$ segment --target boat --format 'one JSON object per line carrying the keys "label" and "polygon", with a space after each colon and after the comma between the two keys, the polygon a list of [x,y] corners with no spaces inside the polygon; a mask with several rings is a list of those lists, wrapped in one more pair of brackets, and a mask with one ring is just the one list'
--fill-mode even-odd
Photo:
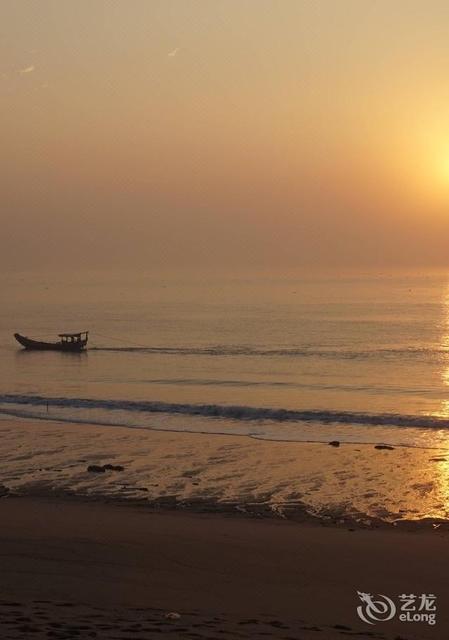
{"label": "boat", "polygon": [[58,342],[45,342],[29,338],[18,333],[14,334],[15,339],[27,350],[51,350],[69,352],[80,352],[86,349],[88,338],[88,331],[76,333],[66,333],[58,334],[59,340]]}

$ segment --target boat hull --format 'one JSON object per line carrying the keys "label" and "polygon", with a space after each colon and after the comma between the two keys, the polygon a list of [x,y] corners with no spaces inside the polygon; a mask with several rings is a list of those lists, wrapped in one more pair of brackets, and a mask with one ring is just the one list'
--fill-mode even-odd
{"label": "boat hull", "polygon": [[78,342],[59,342],[55,343],[38,341],[28,338],[15,332],[14,336],[18,343],[23,347],[28,350],[50,351],[81,352],[86,348],[87,340],[83,340]]}

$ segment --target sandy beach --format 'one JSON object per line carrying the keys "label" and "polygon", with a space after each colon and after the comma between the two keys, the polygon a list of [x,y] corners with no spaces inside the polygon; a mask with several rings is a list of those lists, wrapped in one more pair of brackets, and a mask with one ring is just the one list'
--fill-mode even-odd
{"label": "sandy beach", "polygon": [[[149,431],[4,418],[2,422],[0,525],[1,559],[0,634],[2,638],[156,638],[165,633],[174,638],[279,638],[301,640],[349,637],[427,640],[448,638],[447,585],[444,568],[449,560],[448,530],[439,503],[443,501],[445,457],[432,451],[407,449],[380,450],[367,446],[266,442],[249,438]],[[437,624],[392,620],[371,625],[359,620],[357,591],[397,598],[404,593],[437,595]],[[117,468],[101,471],[104,464]],[[100,471],[87,471],[94,464]]]}
{"label": "sandy beach", "polygon": [[[394,594],[433,592],[444,602],[448,587],[444,568],[449,560],[448,535],[378,530],[350,530],[281,521],[180,513],[155,513],[141,507],[98,504],[30,498],[11,498],[0,500],[1,575],[0,634],[2,638],[55,637],[139,638],[156,638],[165,633],[176,638],[253,638],[330,639],[347,637],[403,638],[420,640],[449,637],[449,612],[442,606],[438,611],[437,624],[385,622],[370,626],[360,621],[356,616],[357,590]],[[181,614],[170,619],[169,612]]]}
{"label": "sandy beach", "polygon": [[[28,420],[4,416],[0,420],[0,483],[3,492],[11,495],[45,497],[77,497],[86,500],[110,500],[142,503],[153,508],[185,509],[191,511],[229,513],[303,521],[316,519],[333,524],[373,527],[393,524],[399,527],[445,528],[449,515],[447,503],[449,456],[446,449],[428,449],[405,447],[378,449],[376,445],[344,444],[336,448],[326,443],[274,442],[250,437],[163,431],[71,423],[46,420]],[[109,469],[89,472],[88,467],[119,466],[120,471]]]}

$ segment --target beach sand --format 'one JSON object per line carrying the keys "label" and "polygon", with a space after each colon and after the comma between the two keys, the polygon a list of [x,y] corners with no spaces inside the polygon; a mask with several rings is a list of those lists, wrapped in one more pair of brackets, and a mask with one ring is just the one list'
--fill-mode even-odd
{"label": "beach sand", "polygon": [[[166,634],[173,638],[316,638],[371,637],[427,639],[449,637],[449,610],[443,605],[448,595],[446,571],[449,560],[449,539],[445,533],[409,532],[390,530],[354,530],[276,520],[260,520],[213,515],[162,512],[157,514],[142,507],[31,498],[8,498],[0,501],[0,569],[2,580],[0,610],[0,638],[54,637],[153,638]],[[441,603],[435,627],[424,623],[383,622],[371,627],[356,618],[357,590],[394,595],[413,592],[436,593]],[[180,613],[180,619],[166,619],[168,612]]]}
{"label": "beach sand", "polygon": [[[355,522],[359,526],[371,526],[394,522],[401,527],[418,520],[430,529],[436,522],[443,527],[449,518],[449,450],[397,447],[392,450],[375,449],[373,444],[343,444],[337,448],[324,443],[275,442],[242,436],[217,435],[66,423],[56,421],[16,419],[4,416],[0,420],[0,485],[13,495],[53,496],[136,501],[157,507],[238,513],[303,520],[315,516],[333,523]],[[88,473],[88,466],[106,464],[123,467],[121,472]]]}
{"label": "beach sand", "polygon": [[[36,421],[5,419],[1,420],[0,490],[0,638],[157,638],[166,633],[172,638],[279,638],[301,640],[351,637],[425,640],[449,638],[449,614],[446,569],[449,559],[449,534],[444,519],[447,490],[445,453],[414,449],[377,450],[371,445],[340,445],[267,442],[243,437],[162,432]],[[399,594],[435,594],[437,598],[437,625],[395,619],[370,625],[357,618],[358,591],[386,595],[398,602]],[[110,464],[124,468],[120,471],[88,472],[87,466]]]}

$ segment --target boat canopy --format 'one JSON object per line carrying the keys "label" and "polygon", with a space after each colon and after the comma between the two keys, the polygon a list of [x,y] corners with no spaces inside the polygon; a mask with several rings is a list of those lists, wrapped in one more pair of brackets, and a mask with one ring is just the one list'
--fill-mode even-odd
{"label": "boat canopy", "polygon": [[66,333],[58,334],[59,338],[60,338],[62,343],[65,344],[69,343],[70,344],[86,344],[88,339],[88,331],[76,333]]}
{"label": "boat canopy", "polygon": [[88,331],[82,331],[84,332],[72,333],[64,333],[58,334],[58,337],[65,338],[80,338],[85,335],[86,336],[88,335]]}

